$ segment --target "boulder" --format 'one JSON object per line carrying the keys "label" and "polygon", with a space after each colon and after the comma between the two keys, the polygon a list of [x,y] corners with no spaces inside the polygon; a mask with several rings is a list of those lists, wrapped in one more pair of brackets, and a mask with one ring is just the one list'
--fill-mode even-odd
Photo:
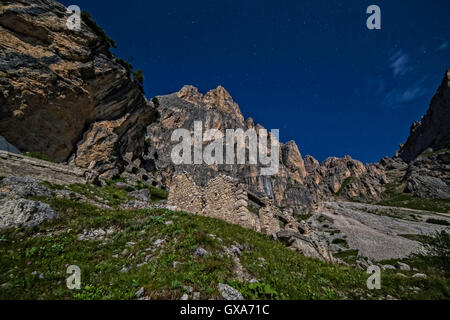
{"label": "boulder", "polygon": [[226,284],[219,284],[218,288],[219,292],[220,293],[223,300],[230,300],[228,301],[237,300],[244,300],[244,299],[241,293],[237,290],[230,286]]}
{"label": "boulder", "polygon": [[33,228],[43,223],[43,222],[57,218],[58,214],[47,204],[37,201],[22,199],[14,199],[0,198],[0,229],[16,227],[20,227]]}

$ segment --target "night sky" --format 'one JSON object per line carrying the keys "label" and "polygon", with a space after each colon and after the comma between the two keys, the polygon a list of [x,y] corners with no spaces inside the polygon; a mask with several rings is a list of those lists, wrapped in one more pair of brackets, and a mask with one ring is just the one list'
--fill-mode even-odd
{"label": "night sky", "polygon": [[[156,1],[141,0],[115,1],[70,0],[61,2],[65,5],[75,4],[86,10],[117,44],[118,48],[113,50],[117,56],[131,60],[135,68],[143,69],[145,77],[145,91],[148,98],[177,91],[185,84],[195,85],[203,93],[220,85],[224,86],[240,106],[245,118],[250,117],[268,129],[280,129],[280,141],[296,140],[302,155],[310,154],[321,161],[328,157],[349,155],[364,162],[374,162],[386,155],[393,156],[399,144],[406,140],[411,124],[424,114],[450,63],[450,0],[370,0],[294,0],[290,1],[208,0],[179,1],[173,0]],[[382,30],[368,30],[366,8],[373,3],[381,7]]]}

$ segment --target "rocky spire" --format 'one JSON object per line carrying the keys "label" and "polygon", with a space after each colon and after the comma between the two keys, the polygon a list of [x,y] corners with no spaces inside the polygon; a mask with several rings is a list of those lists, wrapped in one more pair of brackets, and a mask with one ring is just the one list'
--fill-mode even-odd
{"label": "rocky spire", "polygon": [[410,162],[416,158],[424,151],[429,148],[431,148],[436,151],[442,149],[450,149],[450,69],[448,69],[440,87],[430,103],[430,106],[426,114],[420,122],[416,122],[412,125],[409,138],[403,146],[402,144],[398,156],[407,162]]}
{"label": "rocky spire", "polygon": [[234,102],[231,96],[226,89],[219,85],[216,89],[211,90],[204,96],[203,101],[207,106],[214,106],[220,110],[225,112],[233,116],[238,119],[241,124],[244,124],[244,119],[237,103]]}

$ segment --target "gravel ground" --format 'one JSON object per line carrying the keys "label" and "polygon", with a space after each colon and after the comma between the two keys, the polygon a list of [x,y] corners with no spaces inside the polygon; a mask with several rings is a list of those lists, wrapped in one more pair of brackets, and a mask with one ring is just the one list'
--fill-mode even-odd
{"label": "gravel ground", "polygon": [[[419,252],[423,250],[423,246],[418,242],[410,240],[400,236],[408,234],[432,234],[436,231],[445,230],[450,230],[449,227],[431,224],[420,221],[409,221],[410,217],[405,216],[405,219],[395,218],[383,214],[389,214],[394,210],[399,210],[399,208],[394,208],[350,202],[326,202],[324,209],[319,212],[333,220],[332,227],[341,231],[340,236],[345,236],[348,244],[350,248],[359,250],[360,255],[364,256],[376,261],[397,258],[404,258],[414,252]],[[407,212],[413,212],[420,220],[433,216],[430,212],[414,210],[407,210]],[[435,217],[441,219],[450,220],[440,215]]]}

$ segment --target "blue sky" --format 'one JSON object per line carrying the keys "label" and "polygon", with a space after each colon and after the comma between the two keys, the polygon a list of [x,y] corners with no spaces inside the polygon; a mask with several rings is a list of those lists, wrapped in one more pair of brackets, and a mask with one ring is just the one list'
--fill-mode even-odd
{"label": "blue sky", "polygon": [[[424,114],[450,63],[450,0],[392,0],[386,1],[370,0],[301,0],[285,1],[221,0],[166,1],[144,0],[114,1],[71,0],[61,2],[66,5],[75,4],[88,11],[119,47],[113,51],[117,56],[132,60],[133,66],[144,70],[146,95],[150,97],[178,91],[185,84],[196,85],[202,93],[221,85],[227,89],[239,105],[245,117],[251,117],[268,129],[279,128],[281,141],[296,140],[302,155],[310,154],[321,161],[328,157],[349,155],[364,162],[374,162],[386,155],[392,156],[408,135],[410,126]],[[381,8],[382,30],[370,30],[366,29],[367,7],[375,3]]]}

